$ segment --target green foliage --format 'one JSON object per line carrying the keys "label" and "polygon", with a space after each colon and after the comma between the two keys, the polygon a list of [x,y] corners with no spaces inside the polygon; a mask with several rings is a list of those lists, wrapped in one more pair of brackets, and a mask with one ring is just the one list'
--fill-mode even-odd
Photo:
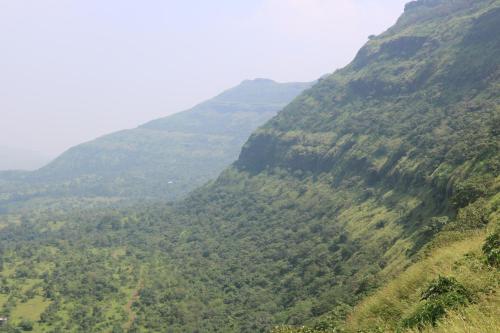
{"label": "green foliage", "polygon": [[455,225],[458,229],[463,230],[467,230],[481,228],[487,225],[489,221],[488,217],[490,212],[488,208],[484,199],[480,199],[459,210],[457,215]]}
{"label": "green foliage", "polygon": [[488,178],[484,177],[474,177],[461,182],[457,185],[455,189],[455,193],[452,199],[453,204],[458,208],[461,208],[467,206],[481,197],[487,196],[490,186],[491,182]]}
{"label": "green foliage", "polygon": [[419,308],[411,315],[403,320],[402,325],[408,328],[417,327],[421,328],[428,324],[435,325],[438,319],[444,316],[446,312],[446,304],[440,300],[434,300],[432,301],[426,302],[419,306]]}
{"label": "green foliage", "polygon": [[435,281],[431,282],[427,288],[422,294],[422,300],[433,300],[448,294],[460,295],[465,298],[470,299],[467,291],[462,285],[457,282],[455,278],[444,277],[440,276]]}
{"label": "green foliage", "polygon": [[497,229],[497,231],[493,233],[487,237],[484,244],[482,248],[483,252],[486,257],[486,260],[489,265],[497,267],[500,266],[500,233]]}
{"label": "green foliage", "polygon": [[33,329],[33,325],[34,325],[32,321],[26,319],[22,319],[18,326],[21,330],[26,331],[32,331]]}
{"label": "green foliage", "polygon": [[[29,211],[1,224],[0,241],[4,249],[1,294],[6,300],[1,309],[6,314],[17,314],[26,298],[43,299],[45,307],[39,306],[40,327],[69,332],[94,332],[127,330],[138,332],[263,332],[283,323],[275,332],[330,332],[340,329],[347,313],[334,310],[355,305],[410,264],[421,248],[446,228],[473,233],[490,222],[489,195],[495,195],[493,180],[497,179],[498,139],[498,77],[493,74],[500,63],[498,35],[485,32],[496,31],[497,1],[474,1],[474,5],[465,5],[463,0],[422,1],[385,33],[369,41],[352,64],[323,79],[299,97],[251,137],[242,150],[239,160],[219,176],[178,203],[102,210],[94,200],[86,210],[84,202],[73,202],[72,210],[60,212],[63,203]],[[186,122],[187,113],[172,119],[149,124],[132,133],[126,132],[79,148],[41,172],[54,171],[63,178],[72,165],[98,170],[122,166],[123,158],[137,167],[136,179],[126,172],[108,183],[88,173],[56,190],[63,197],[76,189],[85,194],[88,186],[103,196],[115,193],[115,179],[123,191],[133,196],[144,192],[144,185],[167,177],[164,161],[171,159],[163,149],[166,141],[184,142],[184,136],[171,132],[180,122],[196,130],[213,128],[201,122]],[[427,287],[418,309],[406,316],[403,325],[414,327],[435,323],[447,312],[470,303],[470,293],[452,278],[440,278]],[[206,155],[217,158],[221,142],[205,131],[202,141],[174,152],[177,157],[188,151],[202,169],[207,167]],[[134,154],[151,132],[163,134],[152,150],[163,161],[157,165],[161,172],[147,173],[137,161],[151,161],[151,155]],[[377,314],[399,319],[405,313],[387,305]],[[7,199],[14,201],[38,193],[29,188]],[[110,152],[101,159],[90,158],[104,147]],[[198,174],[188,167],[175,165],[193,178]],[[122,144],[121,135],[130,136],[135,145]],[[158,194],[165,190],[160,187],[147,193]],[[43,193],[53,193],[51,186],[43,187]],[[459,185],[452,201],[453,183]],[[408,293],[397,293],[403,300]]]}
{"label": "green foliage", "polygon": [[417,327],[421,328],[429,324],[436,325],[437,321],[445,315],[448,309],[453,309],[465,305],[471,301],[471,296],[464,286],[457,282],[454,278],[440,277],[432,282],[422,294],[422,304],[411,314],[402,320],[402,327]]}

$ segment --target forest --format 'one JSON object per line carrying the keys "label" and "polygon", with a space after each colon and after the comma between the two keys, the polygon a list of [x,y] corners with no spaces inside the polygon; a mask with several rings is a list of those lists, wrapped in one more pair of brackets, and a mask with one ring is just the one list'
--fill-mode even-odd
{"label": "forest", "polygon": [[500,0],[421,0],[410,2],[396,24],[385,32],[368,40],[348,66],[321,78],[250,135],[234,163],[178,201],[140,200],[121,203],[114,196],[53,198],[41,196],[18,207],[9,202],[0,218],[0,317],[9,319],[0,326],[0,332],[258,332],[281,333],[438,332],[500,332],[500,40]]}

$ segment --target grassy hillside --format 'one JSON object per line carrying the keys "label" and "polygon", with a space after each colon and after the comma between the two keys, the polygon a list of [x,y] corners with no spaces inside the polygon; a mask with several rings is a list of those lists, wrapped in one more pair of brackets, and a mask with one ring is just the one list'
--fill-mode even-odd
{"label": "grassy hillside", "polygon": [[34,172],[28,173],[0,173],[0,203],[16,202],[39,198],[59,198],[71,196],[84,197],[143,198],[166,199],[174,199],[179,197],[214,177],[237,158],[239,151],[251,132],[273,116],[297,95],[311,85],[307,83],[279,83],[264,79],[246,81],[212,99],[202,103],[189,110],[150,122],[135,129],[117,132],[80,145],[70,149],[48,165]]}
{"label": "grassy hillside", "polygon": [[496,195],[489,198],[485,205],[490,213],[488,217],[489,224],[479,229],[455,221],[444,227],[414,258],[414,263],[372,293],[353,308],[349,310],[345,320],[339,321],[333,316],[324,316],[314,325],[307,327],[280,326],[273,329],[273,333],[381,332],[476,332],[494,333],[500,331],[500,269],[500,225],[498,183],[497,178]]}
{"label": "grassy hillside", "polygon": [[[386,32],[368,41],[351,64],[318,82],[252,135],[242,149],[239,159],[215,180],[203,186],[182,201],[165,207],[136,207],[123,212],[84,210],[58,216],[36,211],[13,222],[6,221],[0,235],[9,282],[14,270],[30,263],[61,262],[57,268],[47,268],[45,276],[35,267],[29,276],[43,278],[42,290],[55,292],[42,294],[43,300],[64,304],[50,321],[39,323],[41,331],[93,332],[126,330],[130,332],[265,332],[273,329],[277,332],[371,332],[425,330],[491,331],[497,329],[499,173],[500,65],[500,0],[423,0],[411,2],[398,22]],[[99,316],[114,299],[124,309]],[[51,259],[40,250],[49,247],[59,256]],[[21,296],[6,289],[2,294],[19,300]],[[15,317],[15,310],[4,307],[3,313]],[[126,289],[130,297],[119,297]],[[134,275],[125,275],[129,266]]]}
{"label": "grassy hillside", "polygon": [[[375,332],[379,331],[388,332],[408,329],[410,331],[458,332],[498,332],[500,328],[500,323],[498,319],[500,314],[500,300],[498,295],[500,279],[500,273],[497,268],[488,265],[482,248],[489,233],[484,231],[469,234],[466,238],[451,240],[427,251],[422,259],[388,284],[359,304],[350,315],[344,329],[351,332],[366,331]],[[467,293],[467,299],[462,305],[460,300],[454,300],[440,304],[421,298],[427,289],[443,278],[453,280],[464,287]],[[446,313],[441,313],[441,306]]]}

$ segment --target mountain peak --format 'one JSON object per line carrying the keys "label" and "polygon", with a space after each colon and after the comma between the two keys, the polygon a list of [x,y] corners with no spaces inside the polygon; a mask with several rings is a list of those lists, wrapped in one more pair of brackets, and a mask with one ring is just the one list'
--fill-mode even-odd
{"label": "mountain peak", "polygon": [[239,85],[225,91],[216,97],[211,101],[219,103],[233,103],[260,104],[263,102],[274,104],[281,104],[285,101],[289,102],[291,100],[302,91],[313,84],[309,82],[299,82],[281,83],[265,78],[258,78],[254,79],[242,81]]}
{"label": "mountain peak", "polygon": [[265,78],[256,78],[254,79],[246,79],[242,81],[240,85],[250,84],[254,84],[271,83],[276,84],[277,82],[271,79]]}
{"label": "mountain peak", "polygon": [[405,12],[420,7],[431,7],[439,5],[442,1],[443,0],[417,0],[409,2],[405,6]]}

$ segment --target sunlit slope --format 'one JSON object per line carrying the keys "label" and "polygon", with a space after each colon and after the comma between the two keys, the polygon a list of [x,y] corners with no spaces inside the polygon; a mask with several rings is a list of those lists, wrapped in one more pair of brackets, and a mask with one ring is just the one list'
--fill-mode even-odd
{"label": "sunlit slope", "polygon": [[[179,205],[174,221],[181,221],[170,233],[181,230],[185,238],[167,237],[175,246],[169,247],[185,279],[192,281],[193,294],[225,301],[221,306],[235,321],[230,325],[212,316],[189,325],[221,325],[228,330],[253,332],[282,323],[300,325],[331,314],[340,321],[352,305],[410,265],[421,248],[450,221],[454,221],[457,210],[475,204],[471,209],[486,210],[476,198],[491,195],[493,180],[499,172],[498,149],[500,34],[500,10],[498,1],[418,1],[410,4],[395,26],[367,43],[349,66],[323,79],[299,97],[253,135],[243,148],[238,161],[212,184],[203,188]],[[187,296],[164,304],[145,306],[144,313],[160,315],[165,306],[172,309],[190,302]],[[488,222],[486,217],[470,223],[479,229]],[[223,276],[206,282],[205,267],[210,267],[211,276]],[[180,331],[184,325],[173,317],[168,317]],[[201,306],[200,316],[209,309]],[[459,219],[457,223],[469,223]]]}
{"label": "sunlit slope", "polygon": [[[62,301],[59,316],[40,326],[69,327],[68,331],[98,329],[104,325],[129,325],[133,332],[266,332],[277,326],[276,332],[307,332],[427,330],[444,330],[461,326],[489,330],[498,326],[496,307],[498,239],[496,235],[499,203],[500,35],[500,0],[423,0],[410,3],[396,25],[368,42],[350,65],[320,80],[250,137],[236,162],[216,179],[177,203],[167,206],[134,207],[123,213],[112,211],[83,211],[62,219],[62,225],[53,226],[54,217],[42,214],[22,219],[18,226],[6,224],[0,234],[9,271],[35,254],[44,262],[43,246],[55,247],[62,262],[78,262],[78,270],[64,265],[50,271],[43,287],[60,291],[46,299]],[[91,304],[97,304],[98,309],[125,293],[116,303],[122,310],[136,290],[138,296],[125,313],[105,318],[94,316]],[[89,281],[103,288],[86,288]],[[134,276],[123,270],[129,265]],[[65,320],[64,313],[72,313],[71,319]],[[17,303],[22,295],[13,295]]]}

